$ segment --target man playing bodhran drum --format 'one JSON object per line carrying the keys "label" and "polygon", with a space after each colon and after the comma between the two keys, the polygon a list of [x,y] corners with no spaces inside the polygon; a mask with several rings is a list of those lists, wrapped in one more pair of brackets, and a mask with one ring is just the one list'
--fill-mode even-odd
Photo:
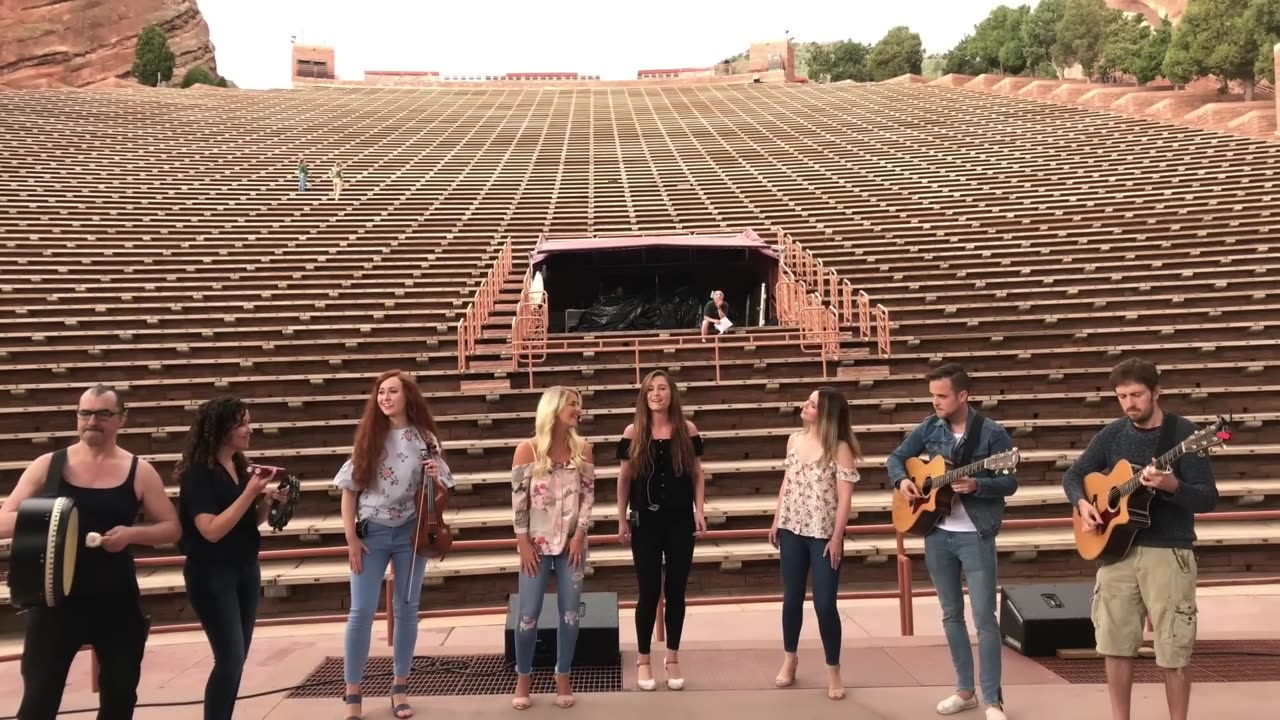
{"label": "man playing bodhran drum", "polygon": [[[100,720],[120,720],[132,718],[147,633],[131,545],[159,546],[177,541],[181,532],[177,514],[154,467],[117,446],[117,435],[125,420],[125,405],[115,390],[99,384],[82,394],[76,412],[79,443],[40,457],[27,468],[0,510],[0,537],[13,538],[22,502],[34,497],[70,497],[79,516],[77,537],[67,537],[65,542],[80,544],[92,532],[101,538],[76,552],[71,590],[60,602],[30,606],[21,667],[25,690],[17,716],[22,720],[43,720],[54,717],[59,710],[70,665],[82,645],[91,644],[99,662]],[[150,524],[135,524],[141,505]]]}

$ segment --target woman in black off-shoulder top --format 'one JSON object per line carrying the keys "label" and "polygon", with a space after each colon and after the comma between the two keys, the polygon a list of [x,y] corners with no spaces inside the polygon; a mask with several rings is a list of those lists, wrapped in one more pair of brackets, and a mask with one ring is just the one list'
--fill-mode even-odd
{"label": "woman in black off-shoulder top", "polygon": [[[641,384],[634,422],[625,429],[616,454],[621,463],[618,486],[619,541],[631,543],[639,590],[635,618],[638,647],[638,686],[644,690],[656,689],[649,657],[659,597],[666,597],[665,623],[667,654],[664,664],[667,687],[677,691],[685,684],[678,663],[678,652],[685,611],[685,593],[691,567],[696,536],[706,531],[703,513],[704,481],[700,460],[704,446],[695,426],[683,418],[677,386],[663,370],[650,373]],[[663,580],[664,559],[666,567],[665,584]]]}

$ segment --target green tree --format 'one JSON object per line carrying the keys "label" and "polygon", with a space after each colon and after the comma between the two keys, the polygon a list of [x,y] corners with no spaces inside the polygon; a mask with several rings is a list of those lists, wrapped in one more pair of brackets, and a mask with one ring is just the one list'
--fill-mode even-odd
{"label": "green tree", "polygon": [[167,82],[172,79],[175,57],[162,30],[154,24],[149,24],[139,33],[131,75],[140,83],[154,87],[160,82]]}
{"label": "green tree", "polygon": [[1039,68],[1048,62],[1055,71],[1055,77],[1062,77],[1062,69],[1053,60],[1053,48],[1057,42],[1057,27],[1064,14],[1067,0],[1041,0],[1023,24],[1023,46],[1028,67]]}
{"label": "green tree", "polygon": [[1166,14],[1163,18],[1159,28],[1149,35],[1138,52],[1138,56],[1132,72],[1139,85],[1144,85],[1161,76],[1166,56],[1169,49],[1173,33],[1173,27]]}
{"label": "green tree", "polygon": [[997,69],[1003,74],[1021,74],[1028,68],[1026,41],[1023,29],[1031,14],[1031,7],[1024,5],[1014,9],[1002,4],[993,10],[974,30],[969,48],[973,55],[986,67]]}
{"label": "green tree", "polygon": [[1107,36],[1107,28],[1110,12],[1103,0],[1067,0],[1063,15],[1057,26],[1057,38],[1052,50],[1052,56],[1055,64],[1064,67],[1076,63],[1081,65],[1086,78],[1092,78],[1102,58]]}
{"label": "green tree", "polygon": [[1266,79],[1272,83],[1276,81],[1274,50],[1275,45],[1280,42],[1280,4],[1272,0],[1253,0],[1246,12],[1244,22],[1246,26],[1253,29],[1259,50],[1255,65],[1255,75],[1257,79]]}
{"label": "green tree", "polygon": [[214,84],[216,86],[222,88],[228,88],[229,84],[226,78],[222,76],[219,76]]}
{"label": "green tree", "polygon": [[961,41],[944,56],[942,69],[943,73],[954,73],[966,75],[978,75],[989,71],[990,67],[977,58],[972,49],[972,36],[966,35]]}
{"label": "green tree", "polygon": [[848,40],[830,43],[813,43],[809,45],[807,72],[809,77],[816,80],[829,76],[831,82],[848,80],[859,82],[866,82],[872,80],[866,64],[871,49],[868,45]]}
{"label": "green tree", "polygon": [[187,70],[181,83],[181,87],[188,88],[196,84],[214,85],[216,81],[215,77],[208,69],[201,65],[197,65]]}
{"label": "green tree", "polygon": [[1165,62],[1165,74],[1172,82],[1187,83],[1191,78],[1212,75],[1220,79],[1224,89],[1230,81],[1239,81],[1243,85],[1246,100],[1253,100],[1255,84],[1259,76],[1267,77],[1264,57],[1268,56],[1279,32],[1275,0],[1192,0],[1175,32]]}
{"label": "green tree", "polygon": [[1106,35],[1102,55],[1097,70],[1101,75],[1108,75],[1116,72],[1137,76],[1143,52],[1150,42],[1153,36],[1152,30],[1141,15],[1127,15],[1117,10],[1110,10],[1106,30]]}
{"label": "green tree", "polygon": [[867,66],[873,81],[880,81],[906,74],[920,74],[923,60],[923,44],[920,36],[905,26],[898,26],[889,30],[885,36],[873,48],[867,58]]}

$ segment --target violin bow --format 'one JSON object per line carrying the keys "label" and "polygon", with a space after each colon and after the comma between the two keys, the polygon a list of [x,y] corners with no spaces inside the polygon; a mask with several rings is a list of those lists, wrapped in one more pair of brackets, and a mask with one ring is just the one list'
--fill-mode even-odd
{"label": "violin bow", "polygon": [[[426,512],[432,512],[434,504],[434,482],[424,470],[423,477],[418,493],[417,511],[418,515],[413,539],[411,561],[409,569],[410,576],[408,580],[412,581],[412,575],[413,569],[416,565],[416,558],[422,526],[422,514],[424,510],[424,500],[427,505]],[[432,455],[429,443],[428,447],[420,448],[420,465],[431,459]],[[406,604],[410,601],[413,588],[410,583],[406,583]],[[430,496],[426,496],[426,490],[428,483],[432,485],[432,492]]]}

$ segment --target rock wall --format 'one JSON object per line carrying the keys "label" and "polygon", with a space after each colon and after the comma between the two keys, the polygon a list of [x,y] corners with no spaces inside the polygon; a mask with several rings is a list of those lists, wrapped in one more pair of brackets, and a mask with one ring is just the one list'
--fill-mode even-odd
{"label": "rock wall", "polygon": [[1106,4],[1110,7],[1127,12],[1141,13],[1153,27],[1159,26],[1162,17],[1167,15],[1172,23],[1176,24],[1185,12],[1188,4],[1188,0],[1106,0]]}
{"label": "rock wall", "polygon": [[32,1],[4,0],[0,5],[0,84],[13,88],[84,87],[130,77],[137,36],[148,23],[156,23],[164,31],[176,56],[174,82],[180,81],[185,70],[195,65],[204,65],[216,73],[214,53],[207,25],[194,0],[54,0]]}

